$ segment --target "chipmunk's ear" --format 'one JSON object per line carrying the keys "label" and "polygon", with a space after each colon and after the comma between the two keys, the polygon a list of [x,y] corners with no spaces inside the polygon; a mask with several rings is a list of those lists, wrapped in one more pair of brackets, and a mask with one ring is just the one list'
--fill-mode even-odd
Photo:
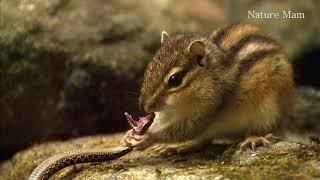
{"label": "chipmunk's ear", "polygon": [[206,52],[206,46],[204,42],[200,40],[196,40],[192,42],[191,42],[189,46],[188,47],[188,52],[195,56],[198,64],[200,65],[198,66],[204,66],[203,57],[205,56]]}
{"label": "chipmunk's ear", "polygon": [[162,31],[161,38],[161,44],[162,44],[170,38],[169,34],[165,31]]}

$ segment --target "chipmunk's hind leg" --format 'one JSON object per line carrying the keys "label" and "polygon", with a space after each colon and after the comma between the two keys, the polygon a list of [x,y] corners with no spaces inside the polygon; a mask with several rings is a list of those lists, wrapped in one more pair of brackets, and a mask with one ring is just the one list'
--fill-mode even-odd
{"label": "chipmunk's hind leg", "polygon": [[242,142],[240,144],[240,150],[243,151],[249,149],[255,150],[257,148],[255,147],[264,146],[268,146],[272,143],[279,141],[280,139],[279,137],[275,136],[272,134],[268,134],[265,136],[251,136],[247,138]]}

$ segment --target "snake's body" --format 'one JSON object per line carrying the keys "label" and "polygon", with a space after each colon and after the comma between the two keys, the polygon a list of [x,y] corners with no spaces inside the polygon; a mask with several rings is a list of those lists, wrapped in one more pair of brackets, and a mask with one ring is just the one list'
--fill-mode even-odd
{"label": "snake's body", "polygon": [[[79,149],[61,153],[51,157],[46,160],[36,167],[27,180],[46,180],[50,178],[54,174],[60,170],[68,166],[76,164],[85,163],[99,162],[111,160],[121,157],[130,152],[134,147],[130,144],[125,145],[121,145],[113,148],[95,149]],[[138,119],[140,120],[136,122],[128,113],[124,113],[131,127],[135,134],[144,135],[152,123],[155,116],[155,114],[147,115]]]}
{"label": "snake's body", "polygon": [[128,153],[133,149],[129,146],[119,146],[114,148],[96,149],[82,149],[65,152],[56,155],[49,158],[36,167],[29,177],[29,180],[46,180],[50,178],[54,174],[60,170],[68,166],[76,164],[84,163],[99,162],[106,161],[121,157]]}

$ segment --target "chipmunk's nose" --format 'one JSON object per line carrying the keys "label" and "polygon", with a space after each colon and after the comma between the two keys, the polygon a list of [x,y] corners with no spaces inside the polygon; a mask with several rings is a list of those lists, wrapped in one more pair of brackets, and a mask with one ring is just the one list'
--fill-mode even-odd
{"label": "chipmunk's nose", "polygon": [[151,106],[145,103],[144,103],[142,104],[141,105],[142,109],[144,112],[144,113],[148,114],[152,112],[152,108],[150,107]]}
{"label": "chipmunk's nose", "polygon": [[144,110],[146,114],[147,112],[147,114],[152,112],[150,106],[146,105],[144,105]]}
{"label": "chipmunk's nose", "polygon": [[154,110],[156,106],[154,103],[148,103],[143,99],[140,98],[139,103],[139,109],[144,113],[148,114],[154,112]]}
{"label": "chipmunk's nose", "polygon": [[140,96],[139,103],[139,110],[144,112],[145,110],[144,109],[144,105],[145,103],[141,98]]}
{"label": "chipmunk's nose", "polygon": [[140,111],[142,111],[144,113],[149,113],[150,109],[148,106],[147,104],[146,106],[146,102],[145,98],[140,97],[139,102],[139,107]]}
{"label": "chipmunk's nose", "polygon": [[157,96],[155,97],[148,94],[141,93],[140,95],[139,102],[139,109],[142,111],[144,111],[144,113],[149,114],[153,112],[159,111],[163,104],[163,103],[159,97]]}
{"label": "chipmunk's nose", "polygon": [[160,102],[155,102],[151,103],[147,102],[148,103],[145,103],[143,107],[146,114],[148,114],[159,111],[162,109],[160,108],[161,106]]}

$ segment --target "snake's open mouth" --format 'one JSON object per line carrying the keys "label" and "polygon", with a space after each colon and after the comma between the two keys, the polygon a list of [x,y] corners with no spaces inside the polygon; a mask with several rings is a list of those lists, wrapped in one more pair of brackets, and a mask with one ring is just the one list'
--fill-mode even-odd
{"label": "snake's open mouth", "polygon": [[152,113],[142,117],[141,118],[140,116],[138,121],[134,120],[130,114],[126,112],[125,115],[127,119],[129,124],[132,128],[137,134],[142,134],[146,133],[146,132],[153,122],[155,115],[155,113]]}

